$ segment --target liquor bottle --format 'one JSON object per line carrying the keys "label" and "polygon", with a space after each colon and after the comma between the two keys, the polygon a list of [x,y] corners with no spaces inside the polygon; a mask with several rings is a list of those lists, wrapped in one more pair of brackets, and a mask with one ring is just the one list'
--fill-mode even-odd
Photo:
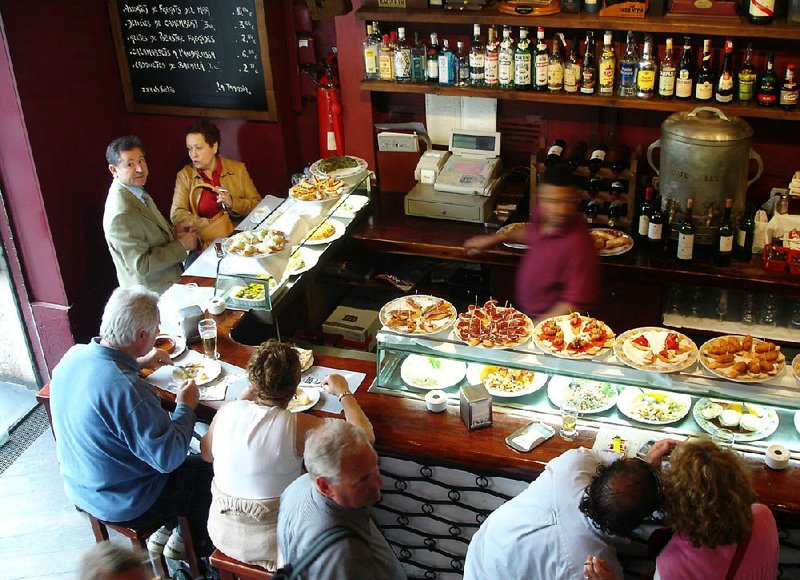
{"label": "liquor bottle", "polygon": [[733,252],[733,245],[734,235],[731,214],[733,203],[733,198],[727,198],[725,202],[724,212],[722,222],[717,231],[717,240],[715,256],[715,264],[719,266],[729,266],[731,263],[731,259]]}
{"label": "liquor bottle", "polygon": [[686,204],[686,210],[684,216],[683,222],[679,230],[678,238],[677,253],[676,255],[679,263],[687,263],[692,261],[694,248],[695,233],[692,216],[693,210],[693,198],[688,198]]}
{"label": "liquor bottle", "polygon": [[626,48],[620,61],[619,81],[618,96],[633,96],[635,92],[635,79],[636,67],[639,60],[635,37],[633,31],[628,31],[627,38]]}
{"label": "liquor bottle", "polygon": [[414,42],[411,48],[412,68],[412,82],[423,82],[426,80],[427,62],[427,48],[424,43],[420,40],[420,33],[415,30],[414,37]]}
{"label": "liquor bottle", "polygon": [[515,73],[514,66],[515,51],[513,43],[511,39],[511,31],[508,26],[504,26],[503,31],[503,38],[498,51],[498,79],[500,88],[507,89],[514,89],[514,77]]}
{"label": "liquor bottle", "polygon": [[547,81],[548,89],[552,92],[557,92],[562,90],[564,85],[564,57],[562,48],[563,40],[563,35],[560,33],[554,36],[552,53],[550,54],[547,75]]}
{"label": "liquor bottle", "polygon": [[675,91],[675,96],[679,99],[690,99],[693,93],[694,69],[691,46],[691,38],[687,35],[684,39],[683,52],[678,66],[678,70],[676,78]]}
{"label": "liquor bottle", "polygon": [[493,25],[488,28],[488,38],[484,62],[484,84],[489,87],[495,87],[499,85],[498,68],[498,45],[496,37],[496,30]]}
{"label": "liquor bottle", "polygon": [[398,38],[394,52],[394,72],[396,82],[404,83],[411,81],[412,64],[411,59],[411,52],[410,47],[406,41],[405,36],[405,28],[401,26],[398,30]]}
{"label": "liquor bottle", "polygon": [[733,67],[732,59],[733,57],[733,44],[731,40],[726,40],[725,45],[722,68],[716,84],[715,98],[718,103],[730,103],[733,99],[734,88]]}
{"label": "liquor bottle", "polygon": [[533,89],[537,91],[548,91],[548,70],[550,57],[548,51],[544,38],[544,27],[538,27],[537,32],[537,40],[533,54],[533,65],[534,69],[533,78]]}
{"label": "liquor bottle", "polygon": [[677,252],[677,234],[673,242],[672,236],[673,230],[677,230],[676,226],[677,224],[676,219],[678,211],[678,204],[676,199],[672,198],[667,198],[666,205],[664,213],[665,221],[663,230],[664,246],[663,246],[669,255],[675,255]]}
{"label": "liquor bottle", "polygon": [[545,166],[549,167],[558,163],[563,159],[564,150],[566,149],[566,142],[562,139],[556,139],[548,150],[545,159]]}
{"label": "liquor bottle", "polygon": [[450,86],[456,85],[457,81],[455,66],[455,56],[449,48],[449,43],[447,39],[443,39],[443,46],[438,56],[439,81],[439,85]]}
{"label": "liquor bottle", "polygon": [[638,238],[643,241],[648,238],[648,232],[651,214],[653,210],[653,186],[647,186],[645,193],[645,198],[639,209],[638,226],[637,230]]}
{"label": "liquor bottle", "polygon": [[378,57],[379,47],[374,42],[372,25],[368,23],[366,26],[366,36],[362,44],[362,48],[365,67],[365,78],[368,80],[379,80],[378,67]]}
{"label": "liquor bottle", "polygon": [[599,63],[599,94],[605,96],[612,96],[614,93],[614,85],[616,69],[616,59],[612,42],[612,35],[611,31],[605,31],[603,43],[603,47]]}
{"label": "liquor bottle", "polygon": [[593,31],[587,31],[585,50],[583,62],[581,69],[581,80],[580,93],[586,95],[594,94],[596,90],[597,78],[597,67],[595,53],[595,44]]}
{"label": "liquor bottle", "polygon": [[776,105],[778,96],[778,79],[774,72],[774,55],[771,51],[768,56],[766,70],[760,80],[756,97],[757,102],[760,106],[767,107],[773,107]]}
{"label": "liquor bottle", "polygon": [[601,3],[600,0],[584,0],[583,5],[583,11],[587,13],[595,13],[599,11]]}
{"label": "liquor bottle", "polygon": [[518,90],[529,90],[531,87],[531,68],[532,60],[531,53],[529,49],[529,42],[527,38],[527,28],[521,26],[520,31],[520,38],[514,56],[514,87]]}
{"label": "liquor bottle", "polygon": [[752,101],[755,93],[756,71],[755,67],[752,63],[752,44],[748,42],[745,52],[744,60],[739,68],[737,82],[737,96],[738,100],[744,103]]}
{"label": "liquor bottle", "polygon": [[577,35],[574,35],[572,42],[569,57],[564,70],[564,90],[568,93],[577,93],[580,87],[580,78],[582,62],[580,51],[580,43]]}
{"label": "liquor bottle", "polygon": [[695,99],[699,101],[710,101],[713,96],[714,79],[713,78],[710,39],[705,39],[704,44],[702,61],[700,70],[698,72],[695,87]]}
{"label": "liquor bottle", "polygon": [[769,24],[774,20],[776,0],[745,0],[743,4],[746,8],[746,16],[749,21],[754,24]]}
{"label": "liquor bottle", "polygon": [[598,144],[593,151],[587,164],[591,174],[595,174],[605,165],[605,161],[608,153],[608,147],[604,144]]}
{"label": "liquor bottle", "polygon": [[653,41],[650,36],[646,36],[644,42],[644,46],[641,59],[639,61],[636,72],[635,90],[637,98],[650,98],[654,94],[657,69],[657,65],[652,53]]}
{"label": "liquor bottle", "polygon": [[583,141],[578,141],[571,149],[567,158],[568,165],[574,170],[582,163],[588,150],[588,145]]}
{"label": "liquor bottle", "polygon": [[620,199],[619,194],[615,192],[614,184],[612,181],[612,186],[610,194],[610,203],[607,211],[608,219],[607,225],[612,228],[616,226],[618,219],[624,215],[624,205]]}
{"label": "liquor bottle", "polygon": [[389,47],[390,47],[393,52],[397,44],[397,31],[390,31],[389,34]]}
{"label": "liquor bottle", "polygon": [[755,227],[754,216],[755,210],[749,204],[740,219],[735,245],[735,255],[738,261],[749,262],[752,258],[752,252],[754,240],[754,233]]}
{"label": "liquor bottle", "polygon": [[439,56],[440,52],[437,33],[434,32],[430,34],[431,43],[427,50],[427,64],[426,77],[428,82],[439,82]]}
{"label": "liquor bottle", "polygon": [[661,208],[660,200],[657,200],[653,205],[649,218],[647,236],[648,246],[651,252],[658,253],[662,252],[663,235],[664,215]]}
{"label": "liquor bottle", "polygon": [[389,35],[383,35],[383,40],[379,54],[379,79],[385,81],[394,81],[394,59],[393,50],[390,45],[390,39]]}
{"label": "liquor bottle", "polygon": [[796,79],[794,64],[787,64],[785,79],[780,90],[778,103],[780,108],[786,110],[793,110],[797,108],[798,102],[798,85]]}
{"label": "liquor bottle", "polygon": [[670,98],[674,97],[675,87],[676,68],[674,59],[672,38],[667,38],[665,44],[665,53],[660,63],[659,68],[658,95],[663,98]]}
{"label": "liquor bottle", "polygon": [[480,24],[473,24],[473,38],[469,54],[469,84],[472,86],[483,86],[485,78],[485,67],[486,47],[483,43],[480,33]]}
{"label": "liquor bottle", "polygon": [[470,82],[470,75],[469,58],[464,47],[464,42],[460,41],[457,41],[457,50],[455,54],[456,76],[456,82],[457,86],[464,87],[469,86]]}

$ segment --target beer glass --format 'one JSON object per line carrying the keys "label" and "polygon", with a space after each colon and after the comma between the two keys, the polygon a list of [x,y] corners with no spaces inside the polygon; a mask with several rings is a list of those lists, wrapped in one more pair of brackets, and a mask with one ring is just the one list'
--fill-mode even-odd
{"label": "beer glass", "polygon": [[577,428],[577,422],[579,413],[574,403],[564,401],[560,403],[561,423],[561,428],[558,434],[565,440],[570,441],[575,439],[578,433]]}
{"label": "beer glass", "polygon": [[217,346],[217,328],[216,321],[212,319],[202,319],[198,324],[198,328],[204,351],[206,357],[213,359],[218,359]]}

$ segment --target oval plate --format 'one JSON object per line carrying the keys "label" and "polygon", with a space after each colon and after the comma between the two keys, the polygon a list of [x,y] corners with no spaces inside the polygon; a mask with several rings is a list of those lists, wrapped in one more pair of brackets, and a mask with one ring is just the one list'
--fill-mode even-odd
{"label": "oval plate", "polygon": [[634,242],[633,238],[629,235],[621,231],[609,228],[593,228],[588,231],[594,240],[597,236],[601,238],[605,241],[608,237],[613,238],[624,238],[626,244],[610,248],[601,248],[596,250],[597,256],[614,256],[623,254],[629,251],[633,248]]}
{"label": "oval plate", "polygon": [[334,229],[334,233],[323,239],[315,240],[308,237],[304,243],[304,244],[310,246],[327,244],[343,236],[346,230],[346,226],[340,221],[330,219],[323,223],[330,223]]}
{"label": "oval plate", "polygon": [[310,170],[313,175],[324,176],[331,176],[339,179],[352,176],[367,169],[369,164],[363,159],[349,155],[345,155],[348,159],[356,163],[357,165],[340,169],[335,169],[327,173],[321,170],[326,166],[326,159],[321,159],[315,162],[310,166]]}
{"label": "oval plate", "polygon": [[[320,398],[320,392],[318,389],[309,387],[297,387],[295,396],[292,398],[287,406],[287,410],[293,413],[301,412],[312,408],[316,405]],[[298,393],[307,397],[310,402],[301,403],[297,397]]]}
{"label": "oval plate", "polygon": [[[576,352],[565,349],[559,350],[552,346],[549,340],[542,337],[541,328],[548,322],[553,322],[563,331],[565,344],[569,344],[577,335],[583,337],[583,332],[575,333],[575,328],[570,323],[570,319],[571,315],[562,315],[540,321],[533,330],[533,342],[538,348],[547,354],[562,358],[579,359],[588,359],[600,357],[608,352],[612,347],[615,335],[608,325],[598,320],[597,322],[605,328],[608,336],[604,342],[603,346],[594,345],[598,350],[592,353],[587,351],[581,352]],[[581,316],[582,321],[578,328],[582,329],[591,317]]]}
{"label": "oval plate", "polygon": [[[307,248],[300,246],[292,254],[287,265],[286,273],[291,276],[302,274],[310,270],[315,266],[319,259],[320,254]],[[293,269],[291,268],[293,259],[295,255],[299,256],[303,263],[300,267]]]}
{"label": "oval plate", "polygon": [[[445,389],[456,385],[463,380],[466,373],[466,364],[460,361],[414,354],[409,354],[401,365],[401,379],[408,385],[415,388],[424,390]],[[426,380],[424,384],[420,379]]]}
{"label": "oval plate", "polygon": [[[471,312],[479,312],[478,317],[485,316],[489,316],[484,306],[480,306],[471,311],[464,312],[457,318],[454,327],[454,333],[461,341],[470,346],[499,350],[516,348],[528,342],[533,334],[533,324],[531,320],[528,316],[512,307],[495,306],[498,312],[510,310],[513,315],[521,315],[517,328],[524,328],[520,337],[513,341],[509,341],[504,344],[494,344],[487,346],[481,343],[474,345],[469,343],[475,339],[471,338],[468,332],[459,327],[460,322],[470,325]],[[491,340],[489,335],[483,340]],[[489,328],[495,328],[494,323]]]}
{"label": "oval plate", "polygon": [[[426,336],[436,334],[449,329],[457,319],[457,312],[454,306],[446,300],[429,295],[411,295],[397,298],[389,302],[382,307],[379,314],[379,319],[382,325],[397,333],[412,336]],[[447,316],[438,320],[432,320],[427,323],[431,325],[431,330],[407,331],[408,326],[398,323],[392,324],[392,312],[407,312],[415,321],[423,316],[422,314],[413,314],[419,310],[422,311],[442,301],[442,308],[447,310]],[[408,302],[413,301],[413,305]]]}
{"label": "oval plate", "polygon": [[[658,327],[642,327],[626,331],[617,337],[613,347],[616,357],[625,364],[637,369],[661,373],[668,373],[680,371],[690,367],[695,363],[698,357],[698,350],[693,341],[681,333]],[[642,358],[663,348],[667,334],[672,332],[676,333],[680,344],[689,350],[670,363],[664,362],[656,358],[654,362],[648,363]],[[645,335],[650,345],[651,351],[641,351],[629,343],[641,335]]]}
{"label": "oval plate", "polygon": [[[617,407],[622,414],[635,421],[648,424],[657,425],[664,425],[677,422],[683,419],[689,412],[691,408],[691,397],[685,394],[662,391],[647,388],[641,389],[637,387],[626,387],[620,394],[617,400]],[[634,410],[634,405],[644,398],[646,394],[656,399],[653,404],[657,404],[663,402],[665,398],[669,398],[683,406],[683,409],[673,417],[664,419],[650,419],[642,416]]]}
{"label": "oval plate", "polygon": [[[496,234],[498,235],[512,231],[518,229],[526,227],[529,225],[529,222],[517,222],[510,224],[506,225],[497,230]],[[521,244],[509,242],[503,242],[503,245],[511,249],[524,250],[528,249],[529,246],[526,244]]]}
{"label": "oval plate", "polygon": [[485,368],[489,367],[493,367],[499,370],[507,370],[507,367],[495,365],[486,365],[475,363],[470,363],[467,368],[467,380],[472,385],[484,384],[487,390],[493,397],[508,398],[520,397],[531,394],[541,389],[547,381],[548,377],[546,373],[538,371],[525,371],[533,374],[533,380],[526,385],[523,389],[512,391],[507,391],[491,387],[483,382],[482,376]]}
{"label": "oval plate", "polygon": [[[587,408],[579,408],[580,414],[595,414],[607,411],[614,407],[617,402],[619,393],[616,386],[606,381],[599,381],[584,379],[574,379],[570,377],[559,375],[555,375],[549,380],[547,392],[550,401],[555,407],[559,408],[570,385],[574,382],[580,383],[579,390],[590,388],[589,385],[599,385],[604,392],[606,398],[600,399],[599,403],[593,407]],[[613,394],[606,393],[602,386],[607,385],[613,390]],[[583,407],[584,399],[579,399],[579,407]]]}
{"label": "oval plate", "polygon": [[[779,375],[785,370],[786,364],[786,358],[784,354],[779,351],[779,357],[775,364],[775,368],[772,373],[760,373],[756,375],[749,373],[735,377],[728,376],[723,372],[725,368],[717,369],[713,369],[708,366],[714,358],[706,354],[706,352],[712,342],[719,339],[732,338],[743,339],[743,335],[724,335],[709,340],[700,347],[699,354],[699,359],[701,364],[707,371],[716,376],[726,380],[744,383],[754,383],[763,382]],[[734,356],[734,362],[747,360],[742,353],[736,353]],[[756,338],[752,338],[754,346],[759,343],[767,342]]]}
{"label": "oval plate", "polygon": [[[700,398],[693,408],[693,416],[698,425],[707,432],[713,435],[718,429],[722,428],[730,430],[735,434],[735,442],[748,442],[764,439],[772,435],[777,429],[779,425],[779,419],[776,412],[772,409],[763,405],[756,405],[721,399]],[[716,403],[724,406],[729,405],[741,406],[744,409],[748,407],[762,411],[763,415],[763,424],[762,428],[756,431],[749,431],[745,430],[740,427],[732,427],[714,423],[714,420],[705,419],[700,413],[709,403]]]}
{"label": "oval plate", "polygon": [[278,250],[271,251],[267,253],[255,253],[251,255],[246,255],[238,251],[232,251],[231,246],[239,239],[243,237],[246,239],[247,235],[252,233],[248,231],[240,232],[228,238],[223,242],[222,247],[226,254],[238,257],[256,259],[264,258],[272,256],[284,250],[288,242],[285,233],[278,230],[271,230],[283,236],[284,242],[282,247]]}

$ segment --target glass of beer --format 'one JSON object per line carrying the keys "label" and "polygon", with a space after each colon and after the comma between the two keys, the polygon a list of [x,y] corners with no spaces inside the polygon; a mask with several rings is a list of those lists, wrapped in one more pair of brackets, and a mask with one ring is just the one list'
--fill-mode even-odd
{"label": "glass of beer", "polygon": [[565,440],[570,441],[575,439],[578,433],[577,428],[577,422],[579,414],[575,404],[571,402],[563,401],[560,405],[561,421],[561,428],[558,434]]}
{"label": "glass of beer", "polygon": [[217,346],[217,328],[216,321],[212,319],[202,319],[198,324],[198,328],[204,351],[206,357],[213,359],[218,359]]}

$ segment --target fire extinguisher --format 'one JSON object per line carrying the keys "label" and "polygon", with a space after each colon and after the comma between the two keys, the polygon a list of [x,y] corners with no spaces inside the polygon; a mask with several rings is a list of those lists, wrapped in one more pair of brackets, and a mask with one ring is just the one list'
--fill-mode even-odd
{"label": "fire extinguisher", "polygon": [[322,63],[323,73],[315,82],[317,89],[318,119],[320,150],[320,158],[344,155],[344,150],[341,95],[339,85],[338,67],[336,54],[334,53],[324,59]]}

